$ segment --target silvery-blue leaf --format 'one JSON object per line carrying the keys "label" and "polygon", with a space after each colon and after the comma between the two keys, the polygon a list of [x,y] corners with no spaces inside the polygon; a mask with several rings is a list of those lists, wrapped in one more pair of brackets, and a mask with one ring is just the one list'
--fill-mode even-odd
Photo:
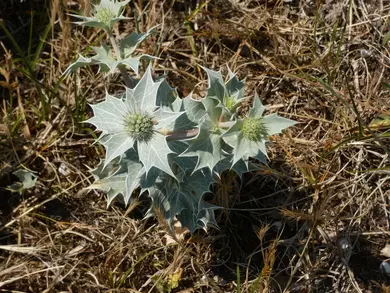
{"label": "silvery-blue leaf", "polygon": [[269,135],[272,135],[280,133],[285,129],[296,124],[296,121],[291,120],[283,117],[281,117],[276,114],[272,114],[264,117],[263,120],[265,126]]}
{"label": "silvery-blue leaf", "polygon": [[151,66],[149,66],[141,79],[133,89],[126,88],[126,98],[125,103],[129,109],[133,112],[141,111],[146,112],[151,112],[155,110],[157,106],[156,103],[157,97],[157,93],[160,85],[162,81],[154,82],[152,77],[152,73]]}
{"label": "silvery-blue leaf", "polygon": [[141,176],[140,180],[141,192],[147,191],[155,185],[157,180],[160,178],[169,177],[169,176],[159,169],[155,167],[152,167],[147,174],[145,173]]}
{"label": "silvery-blue leaf", "polygon": [[[263,152],[259,151],[259,153],[255,156],[253,157],[256,159],[259,161],[260,161],[261,164],[266,165],[268,164],[268,158]],[[259,168],[261,168],[260,165]]]}
{"label": "silvery-blue leaf", "polygon": [[183,101],[184,109],[186,113],[187,118],[191,121],[197,124],[198,124],[204,119],[207,114],[206,110],[202,102],[194,99],[190,95],[183,99]]}
{"label": "silvery-blue leaf", "polygon": [[113,133],[117,132],[119,133],[124,132],[123,116],[124,118],[127,113],[125,105],[123,101],[106,93],[105,99],[104,101],[94,105],[90,105],[94,113],[94,116],[86,121],[84,121],[93,124],[96,128],[104,133]]}
{"label": "silvery-blue leaf", "polygon": [[237,74],[232,73],[229,67],[228,68],[229,76],[229,80],[226,82],[225,87],[225,95],[222,102],[219,103],[217,107],[219,107],[223,108],[224,112],[231,116],[235,114],[236,110],[245,99],[244,96],[244,82],[239,80],[236,75]]}
{"label": "silvery-blue leaf", "polygon": [[186,157],[197,157],[198,161],[195,169],[193,170],[195,171],[205,167],[209,168],[210,172],[218,162],[224,158],[222,151],[221,144],[221,138],[220,134],[213,133],[210,129],[209,125],[206,123],[202,124],[198,134],[195,138],[187,141],[189,145],[188,149],[182,154],[179,156]]}
{"label": "silvery-blue leaf", "polygon": [[222,108],[218,107],[219,103],[217,100],[212,98],[207,97],[203,99],[202,98],[202,103],[208,115],[209,119],[215,123],[217,123],[222,114]]}
{"label": "silvery-blue leaf", "polygon": [[210,191],[210,185],[215,182],[215,181],[211,175],[211,174],[210,170],[205,168],[192,173],[191,170],[188,170],[184,181],[180,183],[180,190],[185,191],[186,191],[188,195],[193,194],[200,195],[201,196]]}
{"label": "silvery-blue leaf", "polygon": [[197,164],[198,159],[195,157],[176,157],[175,156],[174,161],[180,168],[183,172],[189,171],[190,170],[194,170]]}
{"label": "silvery-blue leaf", "polygon": [[131,137],[125,132],[121,132],[121,133],[110,134],[103,140],[101,140],[101,142],[104,146],[106,150],[105,166],[112,161],[112,160],[121,155],[130,149],[134,147],[135,140]]}
{"label": "silvery-blue leaf", "polygon": [[[197,158],[195,157],[185,157],[175,156],[173,160],[183,172],[187,172],[189,170],[193,170],[196,166],[197,162]],[[188,144],[186,142],[178,140],[173,140],[168,142],[168,144],[170,148],[174,153],[178,154],[182,153],[188,148]]]}
{"label": "silvery-blue leaf", "polygon": [[127,173],[121,173],[119,174],[118,174],[95,181],[92,185],[91,185],[86,189],[98,189],[107,192],[107,206],[109,206],[112,202],[118,195],[122,195],[123,196],[126,192],[126,181]]}
{"label": "silvery-blue leaf", "polygon": [[266,108],[261,102],[257,94],[256,93],[253,100],[253,104],[248,113],[248,117],[262,117],[263,114]]}
{"label": "silvery-blue leaf", "polygon": [[162,79],[162,81],[158,91],[156,104],[162,108],[163,110],[167,110],[175,112],[180,112],[184,110],[182,100],[180,99],[176,89],[171,87],[167,81],[165,80],[167,79]]}
{"label": "silvery-blue leaf", "polygon": [[141,58],[146,60],[151,59],[149,55],[140,55],[142,56],[130,57],[126,58],[119,61],[118,60],[116,64],[112,64],[116,66],[111,69],[110,67],[110,73],[113,73],[116,68],[121,65],[125,65],[129,67],[137,74],[139,73],[139,66]]}
{"label": "silvery-blue leaf", "polygon": [[127,18],[122,15],[123,7],[128,4],[131,0],[126,0],[121,2],[114,0],[100,0],[100,5],[94,5],[93,14],[91,17],[87,17],[78,15],[72,15],[82,20],[75,24],[90,26],[91,27],[99,28],[103,29],[107,31],[111,31],[114,24],[119,21]]}
{"label": "silvery-blue leaf", "polygon": [[244,82],[239,80],[236,75],[232,72],[231,71],[229,67],[228,68],[229,75],[229,79],[226,83],[226,90],[227,92],[225,96],[231,96],[235,98],[236,100],[241,99],[244,97]]}
{"label": "silvery-blue leaf", "polygon": [[241,178],[244,173],[257,170],[259,169],[259,166],[250,162],[242,160],[242,159],[238,161],[232,166],[232,161],[233,157],[229,156],[223,160],[218,163],[213,170],[213,175],[215,179],[220,178],[220,176],[224,171],[228,170],[232,170]]}
{"label": "silvery-blue leaf", "polygon": [[188,228],[190,232],[194,233],[196,229],[202,229],[206,230],[210,227],[218,227],[215,219],[214,210],[221,208],[203,201],[202,197],[196,196],[191,196],[188,194],[179,191],[176,196],[180,198],[180,203],[183,207],[181,213],[177,215],[178,219],[183,226]]}
{"label": "silvery-blue leaf", "polygon": [[101,161],[98,166],[90,171],[93,176],[95,180],[93,184],[86,188],[89,189],[98,189],[107,192],[108,207],[114,199],[119,195],[124,195],[126,190],[125,182],[127,174],[127,169],[125,165],[120,164],[120,159],[118,158],[105,166],[104,161]]}
{"label": "silvery-blue leaf", "polygon": [[155,127],[159,129],[166,128],[170,128],[173,130],[175,122],[178,118],[184,114],[184,112],[176,112],[168,111],[170,112],[165,111],[160,108],[153,113],[154,117],[158,122],[157,126]]}
{"label": "silvery-blue leaf", "polygon": [[99,72],[104,72],[113,73],[121,66],[127,66],[131,68],[136,74],[138,74],[140,59],[149,60],[155,57],[148,55],[144,54],[139,56],[132,57],[130,56],[123,59],[118,59],[112,55],[112,52],[110,47],[104,44],[100,47],[92,47],[96,54],[91,57],[85,57],[79,54],[79,58],[73,63],[64,71],[63,75],[66,75],[72,72],[81,67],[95,65],[99,65]]}
{"label": "silvery-blue leaf", "polygon": [[253,157],[257,156],[260,150],[265,156],[267,156],[265,144],[265,141],[261,140],[257,141],[252,141],[245,138],[241,132],[240,134],[223,137],[224,141],[228,144],[233,148],[233,154],[232,165],[236,164],[239,160],[244,159],[242,160],[247,161],[249,157]]}
{"label": "silvery-blue leaf", "polygon": [[175,177],[171,169],[168,157],[169,154],[173,153],[168,146],[165,136],[158,133],[154,133],[152,142],[138,142],[138,148],[139,158],[145,168],[146,174],[148,174],[149,170],[153,167],[155,167],[174,177]]}
{"label": "silvery-blue leaf", "polygon": [[38,177],[34,172],[27,170],[23,169],[19,169],[12,173],[17,176],[20,182],[15,183],[10,185],[7,189],[11,191],[12,192],[17,192],[21,193],[25,190],[34,187],[36,183]]}
{"label": "silvery-blue leaf", "polygon": [[131,150],[126,152],[126,156],[125,157],[121,162],[121,164],[126,165],[127,169],[126,184],[126,189],[124,195],[123,193],[125,204],[129,203],[134,190],[140,187],[140,178],[145,174],[145,170],[143,166],[139,161],[139,159],[136,151],[135,150]]}
{"label": "silvery-blue leaf", "polygon": [[209,85],[207,93],[207,98],[211,98],[222,103],[225,96],[225,85],[220,71],[216,71],[208,69],[209,68],[202,67],[206,72],[208,76],[208,85]]}
{"label": "silvery-blue leaf", "polygon": [[[99,65],[99,71],[109,71],[116,67],[118,63],[113,56],[110,48],[103,43],[101,47],[90,47],[95,51],[96,55],[89,57],[85,57],[79,54],[79,58],[66,69],[63,75],[66,75],[72,72],[81,67],[93,65]],[[102,69],[102,64],[104,66]]]}
{"label": "silvery-blue leaf", "polygon": [[121,40],[119,45],[121,52],[123,52],[125,58],[131,57],[138,45],[148,37],[152,32],[154,28],[150,28],[147,32],[139,34],[135,32],[134,32],[129,36]]}
{"label": "silvery-blue leaf", "polygon": [[[202,195],[208,191],[213,180],[209,173],[205,173],[201,171],[197,171],[192,175],[188,177],[184,177],[185,181],[180,183],[179,188],[175,182],[167,181],[162,184],[158,185],[150,190],[150,196],[153,202],[153,208],[148,212],[156,214],[156,212],[162,214],[170,227],[173,228],[174,219],[177,217],[183,226],[188,228],[192,232],[199,228],[206,230],[209,227],[216,226],[216,223],[214,215],[214,210],[220,208],[206,202],[202,199]],[[175,184],[170,186],[170,182]]]}
{"label": "silvery-blue leaf", "polygon": [[126,172],[126,170],[127,170],[125,165],[120,164],[121,158],[122,157],[117,157],[106,165],[105,164],[104,160],[100,160],[99,164],[94,168],[89,168],[88,166],[89,171],[92,175],[93,176],[95,181],[102,179],[106,177],[109,177],[115,174]]}

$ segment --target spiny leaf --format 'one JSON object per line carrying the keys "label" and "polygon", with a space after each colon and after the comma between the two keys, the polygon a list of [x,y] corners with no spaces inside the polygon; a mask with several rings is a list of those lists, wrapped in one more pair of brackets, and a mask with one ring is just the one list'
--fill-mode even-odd
{"label": "spiny leaf", "polygon": [[272,114],[264,117],[263,120],[265,126],[267,131],[268,135],[272,135],[280,133],[285,129],[296,124],[296,122],[292,120],[282,117],[281,117],[276,114]]}
{"label": "spiny leaf", "polygon": [[164,126],[171,132],[186,130],[190,130],[196,128],[199,117],[195,117],[199,112],[203,110],[203,115],[206,114],[203,107],[202,103],[195,101],[188,97],[183,99],[179,99],[176,89],[172,88],[164,79],[161,84],[158,92],[158,96],[157,105],[161,105],[161,109],[171,111],[183,113],[174,122],[169,125]]}
{"label": "spiny leaf", "polygon": [[90,189],[98,189],[107,192],[107,206],[109,206],[116,197],[120,195],[124,195],[126,192],[126,181],[127,173],[120,173],[109,177],[106,177],[98,181],[96,181],[91,185],[87,188]]}
{"label": "spiny leaf", "polygon": [[256,157],[260,151],[266,156],[267,156],[265,144],[266,140],[253,141],[249,140],[244,137],[242,133],[224,137],[224,141],[232,147],[233,151],[232,166],[234,166],[237,162],[241,160],[248,161],[249,157]]}
{"label": "spiny leaf", "polygon": [[[165,219],[170,227],[172,228],[174,218],[177,217],[182,224],[192,232],[199,228],[206,229],[211,226],[216,226],[216,223],[214,215],[214,210],[220,208],[203,201],[202,196],[204,193],[209,191],[210,185],[214,181],[208,172],[198,171],[190,176],[184,176],[185,181],[179,183],[179,185],[175,182],[167,180],[164,180],[154,188],[150,190],[150,195],[152,199],[154,209],[163,214]],[[152,213],[152,209],[148,212]]]}
{"label": "spiny leaf", "polygon": [[156,126],[159,129],[164,129],[171,128],[173,131],[175,127],[174,128],[175,123],[179,118],[181,116],[185,113],[183,112],[179,112],[165,111],[160,108],[161,109],[156,110],[153,115],[154,117],[158,122]]}
{"label": "spiny leaf", "polygon": [[208,169],[202,169],[192,173],[190,169],[184,172],[185,173],[184,180],[179,184],[180,190],[187,192],[189,195],[192,194],[200,195],[201,196],[210,191],[210,186],[215,180],[212,178],[211,173]]}
{"label": "spiny leaf", "polygon": [[114,57],[111,50],[109,46],[104,44],[103,43],[101,47],[92,47],[96,54],[91,57],[85,57],[80,55],[78,59],[67,68],[63,74],[66,75],[72,72],[81,67],[95,65],[99,65],[99,72],[107,72],[111,74],[114,73],[117,68],[121,66],[127,66],[131,68],[138,75],[139,64],[141,59],[150,59],[154,57],[148,55],[144,55],[133,57],[130,56],[123,59],[118,58]]}
{"label": "spiny leaf", "polygon": [[112,176],[117,173],[121,173],[126,171],[125,167],[120,165],[119,162],[120,162],[120,158],[118,156],[117,158],[113,160],[105,166],[104,161],[105,160],[100,160],[99,164],[94,168],[89,168],[88,166],[89,171],[93,176],[96,182],[97,181],[103,179],[103,178]]}
{"label": "spiny leaf", "polygon": [[87,189],[98,189],[107,192],[107,206],[109,206],[114,199],[119,195],[125,194],[125,188],[126,190],[125,182],[127,174],[125,166],[119,165],[119,158],[114,161],[110,162],[106,169],[104,165],[104,161],[101,161],[98,166],[94,169],[90,170],[95,180],[93,184],[87,187]]}
{"label": "spiny leaf", "polygon": [[169,178],[169,180],[172,180],[172,177],[169,176],[159,169],[155,167],[152,167],[147,174],[145,172],[143,175],[140,179],[141,193],[148,191],[153,187],[156,182],[160,177]]}
{"label": "spiny leaf", "polygon": [[237,108],[244,99],[244,82],[239,80],[236,75],[232,72],[231,71],[229,67],[228,68],[229,75],[229,79],[226,83],[226,88],[225,95],[223,100],[224,101],[217,106],[222,107],[230,114],[233,115],[235,112]]}
{"label": "spiny leaf", "polygon": [[195,100],[193,99],[191,95],[189,95],[183,99],[183,104],[186,115],[190,121],[191,121],[197,124],[201,121],[203,121],[207,114],[206,110],[203,103],[201,101]]}
{"label": "spiny leaf", "polygon": [[203,99],[202,98],[202,103],[208,115],[208,119],[213,122],[216,123],[217,123],[222,114],[222,108],[218,107],[219,102],[215,99],[214,99],[207,97]]}
{"label": "spiny leaf", "polygon": [[181,206],[181,213],[177,215],[178,220],[181,222],[182,226],[186,227],[192,232],[199,228],[203,229],[207,231],[207,228],[217,226],[215,218],[214,210],[219,209],[219,207],[208,203],[203,200],[202,197],[196,196],[178,191],[176,196],[179,197]]}
{"label": "spiny leaf", "polygon": [[143,41],[150,35],[151,35],[152,31],[155,28],[150,28],[147,32],[139,34],[135,32],[134,32],[129,36],[121,40],[119,45],[120,49],[124,56],[124,59],[131,57],[138,45]]}
{"label": "spiny leaf", "polygon": [[155,167],[174,177],[175,177],[171,169],[168,158],[169,154],[173,153],[168,146],[168,145],[164,136],[158,133],[155,133],[152,142],[138,142],[138,146],[139,158],[143,165],[144,164],[146,175],[152,167]]}
{"label": "spiny leaf", "polygon": [[208,86],[206,98],[202,99],[202,102],[209,116],[212,121],[217,122],[222,113],[222,109],[217,106],[222,103],[225,96],[225,85],[220,71],[216,71],[212,70],[202,67],[206,72],[208,76]]}
{"label": "spiny leaf", "polygon": [[17,192],[21,193],[25,190],[34,187],[36,183],[38,177],[32,172],[28,170],[20,169],[12,173],[17,176],[20,181],[9,186],[8,189],[9,190],[13,192]]}
{"label": "spiny leaf", "polygon": [[135,140],[126,133],[124,132],[120,132],[122,133],[110,134],[104,136],[99,139],[101,144],[105,147],[106,151],[105,166],[112,161],[112,160],[126,152],[128,150],[134,147]]}
{"label": "spiny leaf", "polygon": [[222,113],[227,114],[231,116],[234,115],[237,108],[244,99],[244,83],[238,79],[236,75],[228,68],[229,74],[229,79],[225,84],[222,77],[220,71],[214,71],[206,68],[202,68],[207,72],[209,85],[206,97],[202,101],[208,114],[212,121],[216,122],[220,117]]}
{"label": "spiny leaf", "polygon": [[123,117],[125,117],[127,113],[126,107],[123,101],[106,93],[105,100],[102,102],[95,105],[90,105],[94,113],[94,116],[85,122],[90,123],[97,127],[97,130],[101,130],[103,134],[119,132],[118,133],[124,132]]}
{"label": "spiny leaf", "polygon": [[[195,157],[185,157],[175,156],[173,160],[176,165],[180,168],[183,173],[185,173],[189,170],[193,170],[196,166],[197,162],[197,158]],[[178,154],[182,153],[188,148],[188,144],[186,142],[177,140],[178,141],[173,140],[175,141],[169,141],[168,144],[171,150]]]}
{"label": "spiny leaf", "polygon": [[208,76],[208,83],[209,85],[207,93],[207,98],[211,98],[216,100],[222,103],[225,95],[225,85],[220,71],[216,71],[208,69],[209,68],[202,67],[206,72]]}
{"label": "spiny leaf", "polygon": [[158,105],[156,105],[157,99],[157,95],[159,87],[163,80],[155,82],[152,77],[152,71],[151,66],[149,66],[141,79],[133,89],[126,88],[126,98],[125,103],[132,112],[142,111],[147,112],[151,112],[155,110]]}
{"label": "spiny leaf", "polygon": [[99,189],[107,192],[108,200],[108,206],[118,195],[122,195],[125,204],[130,204],[134,190],[140,187],[141,179],[145,181],[145,170],[139,161],[137,153],[135,150],[129,150],[122,156],[111,162],[108,166],[104,168],[104,163],[103,161],[94,169],[90,171],[93,175],[96,181],[87,189]]}
{"label": "spiny leaf", "polygon": [[[243,159],[238,160],[233,166],[232,163],[233,156],[229,156],[223,160],[218,163],[213,170],[213,176],[216,176],[215,179],[220,178],[220,175],[226,170],[232,170],[241,178],[244,173],[254,171],[261,169],[261,166],[252,162],[248,161],[244,161]],[[266,163],[264,162],[262,161],[262,163]]]}
{"label": "spiny leaf", "polygon": [[179,156],[185,157],[189,157],[194,156],[198,158],[197,164],[194,170],[195,171],[200,169],[206,167],[211,171],[218,162],[224,158],[222,151],[221,141],[221,135],[217,133],[214,133],[210,125],[211,122],[206,122],[201,124],[200,129],[198,134],[195,138],[188,141],[189,146],[187,150]]}
{"label": "spiny leaf", "polygon": [[253,100],[253,104],[252,106],[249,110],[248,115],[248,117],[262,117],[263,114],[266,108],[261,102],[261,101],[256,93]]}
{"label": "spiny leaf", "polygon": [[114,24],[119,21],[127,18],[122,15],[123,7],[128,4],[131,0],[126,0],[122,2],[119,2],[115,0],[100,0],[100,5],[94,5],[93,16],[89,17],[78,15],[70,14],[73,16],[82,20],[83,21],[76,22],[76,24],[103,29],[110,32]]}
{"label": "spiny leaf", "polygon": [[173,132],[174,131],[187,130],[191,130],[197,128],[199,122],[204,120],[204,118],[207,114],[202,103],[191,98],[191,95],[179,101],[175,101],[175,108],[179,108],[180,111],[184,111],[183,115],[178,118],[175,124],[171,127]]}
{"label": "spiny leaf", "polygon": [[131,150],[126,152],[126,156],[121,162],[122,165],[126,165],[127,169],[127,174],[125,182],[126,190],[124,194],[123,193],[125,204],[128,204],[134,191],[140,186],[140,182],[141,178],[146,176],[145,167],[140,163],[136,150]]}
{"label": "spiny leaf", "polygon": [[175,112],[182,111],[182,109],[181,104],[182,106],[181,100],[178,96],[178,94],[175,88],[172,88],[166,80],[167,79],[162,79],[162,81],[158,90],[156,105],[160,106],[162,109],[167,110],[173,111]]}

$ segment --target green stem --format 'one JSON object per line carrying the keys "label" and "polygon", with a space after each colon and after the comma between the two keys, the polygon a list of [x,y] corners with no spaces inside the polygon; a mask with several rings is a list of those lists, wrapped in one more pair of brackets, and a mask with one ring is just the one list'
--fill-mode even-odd
{"label": "green stem", "polygon": [[218,126],[219,128],[228,129],[234,125],[235,121],[228,121],[226,122],[218,122]]}
{"label": "green stem", "polygon": [[[181,140],[188,139],[196,137],[199,133],[199,129],[195,127],[195,129],[188,130],[176,131],[176,132],[163,129],[160,129],[159,132],[160,133],[166,136],[167,140]],[[228,129],[233,126],[234,122],[235,121],[229,121],[225,122],[218,122],[218,126],[219,128]]]}
{"label": "green stem", "polygon": [[[121,60],[122,58],[119,46],[118,45],[112,32],[113,31],[107,31],[110,41],[115,53],[117,60]],[[134,88],[133,82],[132,81],[127,73],[125,66],[120,65],[118,67],[122,76],[123,76],[125,83],[128,88]]]}
{"label": "green stem", "polygon": [[199,129],[195,128],[197,129],[186,130],[174,132],[167,132],[161,131],[159,132],[165,135],[166,135],[167,140],[180,140],[193,138],[197,136],[199,132]]}

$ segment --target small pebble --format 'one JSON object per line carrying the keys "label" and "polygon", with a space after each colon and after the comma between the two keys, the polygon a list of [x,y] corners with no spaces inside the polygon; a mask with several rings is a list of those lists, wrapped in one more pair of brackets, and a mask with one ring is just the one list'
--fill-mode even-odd
{"label": "small pebble", "polygon": [[390,276],[390,263],[387,261],[383,261],[380,265],[380,271],[385,274],[388,274],[386,275]]}
{"label": "small pebble", "polygon": [[339,239],[339,246],[342,251],[346,251],[350,249],[351,247],[350,242],[344,237],[343,237]]}
{"label": "small pebble", "polygon": [[65,163],[61,163],[58,169],[59,173],[64,176],[69,176],[71,173],[70,169],[67,167]]}

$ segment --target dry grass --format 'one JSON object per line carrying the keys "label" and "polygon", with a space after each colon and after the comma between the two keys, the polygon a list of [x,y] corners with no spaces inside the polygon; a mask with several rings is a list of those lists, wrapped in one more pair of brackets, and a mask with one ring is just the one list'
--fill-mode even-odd
{"label": "dry grass", "polygon": [[[143,31],[157,25],[156,34],[149,38],[140,51],[160,57],[153,63],[156,73],[167,72],[169,81],[183,97],[194,89],[194,94],[201,96],[207,86],[200,65],[226,72],[226,64],[242,78],[246,78],[248,98],[256,91],[269,110],[298,121],[297,126],[271,139],[269,150],[270,162],[268,167],[256,173],[246,174],[241,181],[230,173],[223,175],[210,201],[225,207],[218,215],[219,230],[183,237],[180,227],[172,235],[159,220],[140,221],[149,203],[142,197],[137,205],[127,208],[117,204],[107,209],[104,194],[84,190],[92,181],[86,166],[95,166],[105,151],[97,145],[92,145],[93,133],[89,126],[79,123],[91,115],[87,103],[100,102],[106,89],[112,93],[123,91],[120,75],[106,78],[91,68],[81,69],[79,75],[61,79],[61,72],[89,45],[105,41],[94,30],[77,27],[70,23],[69,10],[90,9],[89,0],[71,1],[52,0],[23,3],[9,0],[7,5],[0,3],[1,18],[19,46],[19,51],[5,34],[0,35],[0,45],[5,54],[0,56],[0,109],[0,292],[344,292],[390,292],[390,277],[379,270],[379,264],[387,258],[379,253],[390,238],[389,120],[375,120],[380,115],[390,115],[390,71],[389,32],[390,2],[386,0],[266,1],[259,0],[167,1],[133,1],[126,13],[140,22],[137,27],[131,20],[117,29],[124,34],[137,30]],[[11,173],[22,166],[38,172],[37,186],[19,195],[7,193],[4,188],[15,180]],[[34,29],[30,31],[30,11],[34,11]],[[43,33],[50,23],[48,34]]]}

